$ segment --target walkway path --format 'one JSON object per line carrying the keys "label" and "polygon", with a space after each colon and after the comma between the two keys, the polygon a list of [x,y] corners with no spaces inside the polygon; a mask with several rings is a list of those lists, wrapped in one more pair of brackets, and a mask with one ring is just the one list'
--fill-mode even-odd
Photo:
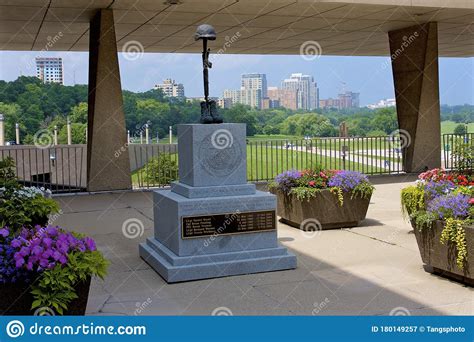
{"label": "walkway path", "polygon": [[[397,183],[377,185],[366,220],[357,228],[325,231],[310,237],[304,235],[298,230],[279,223],[278,231],[280,242],[298,255],[298,266],[296,270],[222,278],[169,285],[145,263],[139,258],[137,245],[153,232],[152,195],[148,192],[143,192],[73,196],[60,198],[64,212],[55,223],[92,235],[98,242],[99,247],[112,262],[106,281],[93,280],[88,306],[88,315],[209,315],[215,310],[229,310],[235,315],[386,315],[393,310],[401,313],[408,312],[413,315],[474,315],[474,291],[455,282],[427,273],[423,269],[416,243],[410,227],[400,216],[399,191],[411,181],[402,177],[376,178],[380,182],[388,179]],[[135,239],[126,238],[122,233],[122,223],[131,217],[142,221],[145,229],[142,236]]]}

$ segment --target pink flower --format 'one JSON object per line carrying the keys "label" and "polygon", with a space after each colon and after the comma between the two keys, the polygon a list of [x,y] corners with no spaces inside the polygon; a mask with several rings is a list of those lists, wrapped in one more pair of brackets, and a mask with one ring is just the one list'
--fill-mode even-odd
{"label": "pink flower", "polygon": [[474,205],[474,197],[472,198],[470,198],[469,203],[470,205]]}

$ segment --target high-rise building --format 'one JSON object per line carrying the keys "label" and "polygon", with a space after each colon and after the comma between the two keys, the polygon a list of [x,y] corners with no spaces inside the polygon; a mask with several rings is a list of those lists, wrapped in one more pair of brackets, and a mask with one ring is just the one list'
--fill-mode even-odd
{"label": "high-rise building", "polygon": [[243,74],[241,77],[241,103],[257,108],[261,109],[263,99],[267,97],[267,85],[266,74],[252,73],[250,74]]}
{"label": "high-rise building", "polygon": [[232,106],[239,103],[242,103],[241,98],[242,92],[241,90],[237,90],[225,89],[223,93],[223,99],[228,101],[228,104],[230,101],[230,106]]}
{"label": "high-rise building", "polygon": [[179,83],[176,83],[175,80],[169,79],[165,79],[162,84],[158,84],[153,88],[158,89],[160,89],[163,93],[165,96],[169,97],[184,98],[185,96],[185,92],[183,84]]}
{"label": "high-rise building", "polygon": [[346,91],[338,95],[338,96],[340,103],[340,107],[338,108],[358,108],[359,106],[359,93],[355,93],[350,91]]}
{"label": "high-rise building", "polygon": [[268,87],[268,98],[273,101],[273,108],[280,107],[280,106],[285,108],[294,110],[298,109],[297,104],[298,106],[298,91],[295,89],[280,89],[276,87]]}
{"label": "high-rise building", "polygon": [[321,99],[319,102],[321,108],[335,108],[340,109],[355,108],[359,108],[359,93],[355,93],[350,91],[346,91],[340,94],[339,94],[337,99],[330,98],[326,99]]}
{"label": "high-rise building", "polygon": [[303,109],[310,110],[315,109],[319,107],[319,91],[313,77],[309,75],[304,75],[301,73],[294,73],[287,79],[283,80],[281,87],[283,89],[297,91],[297,109]]}
{"label": "high-rise building", "polygon": [[63,65],[61,57],[36,57],[36,74],[39,79],[44,83],[55,83],[64,84],[63,73]]}

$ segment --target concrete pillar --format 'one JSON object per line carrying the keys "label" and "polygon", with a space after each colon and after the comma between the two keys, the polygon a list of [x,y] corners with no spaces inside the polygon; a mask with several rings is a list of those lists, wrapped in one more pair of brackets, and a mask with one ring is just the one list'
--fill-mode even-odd
{"label": "concrete pillar", "polygon": [[113,11],[108,9],[100,9],[90,23],[89,82],[88,117],[87,166],[87,190],[92,191],[121,190],[131,188],[131,176],[129,154],[127,147],[127,140],[123,102],[115,33]]}
{"label": "concrete pillar", "polygon": [[4,115],[2,114],[0,114],[0,146],[4,146],[5,142],[4,125]]}
{"label": "concrete pillar", "polygon": [[20,131],[19,124],[17,123],[15,124],[15,128],[16,144],[19,145],[20,143]]}
{"label": "concrete pillar", "polygon": [[54,127],[54,145],[58,145],[58,128],[56,124]]}
{"label": "concrete pillar", "polygon": [[72,145],[72,137],[71,126],[71,122],[69,118],[67,118],[67,145]]}
{"label": "concrete pillar", "polygon": [[402,145],[404,154],[404,171],[409,172],[417,172],[441,166],[441,143],[439,89],[437,23],[432,22],[389,32],[389,36],[396,101],[397,112],[400,134],[403,139]]}

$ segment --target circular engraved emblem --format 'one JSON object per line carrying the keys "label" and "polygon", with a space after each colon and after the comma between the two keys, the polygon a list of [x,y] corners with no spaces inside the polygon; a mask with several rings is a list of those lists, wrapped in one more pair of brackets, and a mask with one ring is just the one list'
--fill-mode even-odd
{"label": "circular engraved emblem", "polygon": [[213,176],[223,177],[231,175],[239,166],[242,161],[243,156],[241,147],[238,141],[234,140],[224,148],[220,145],[213,142],[215,138],[214,133],[205,137],[199,149],[199,158],[201,165],[206,172]]}

